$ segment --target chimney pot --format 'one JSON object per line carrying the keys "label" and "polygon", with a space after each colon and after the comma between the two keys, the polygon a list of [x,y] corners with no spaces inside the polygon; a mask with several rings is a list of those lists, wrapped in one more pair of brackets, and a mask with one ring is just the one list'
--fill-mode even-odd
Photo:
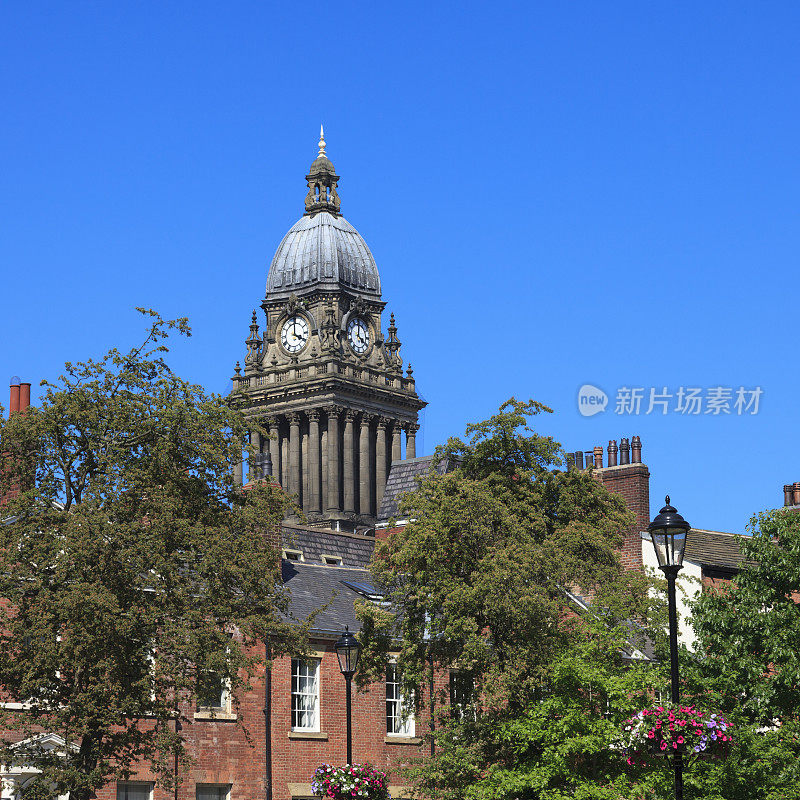
{"label": "chimney pot", "polygon": [[19,411],[23,413],[30,407],[31,386],[31,382],[21,382],[19,386]]}
{"label": "chimney pot", "polygon": [[795,482],[793,485],[793,497],[794,505],[800,505],[800,482]]}
{"label": "chimney pot", "polygon": [[632,451],[632,463],[641,463],[641,451],[642,447],[640,438],[637,434],[637,436],[633,436],[631,445]]}
{"label": "chimney pot", "polygon": [[613,467],[617,466],[617,460],[618,448],[615,440],[609,440],[607,449],[608,453],[608,466]]}
{"label": "chimney pot", "polygon": [[566,454],[567,469],[575,469],[575,453],[570,452]]}
{"label": "chimney pot", "polygon": [[15,375],[11,380],[10,389],[10,398],[9,415],[19,412],[20,388],[20,379]]}
{"label": "chimney pot", "polygon": [[628,465],[630,462],[630,444],[628,438],[623,438],[620,440],[619,451],[619,465]]}
{"label": "chimney pot", "polygon": [[783,486],[784,498],[784,506],[790,506],[794,504],[793,497],[793,484],[788,484]]}
{"label": "chimney pot", "polygon": [[584,456],[582,451],[575,451],[574,455],[575,461],[575,465],[577,469],[583,470],[584,466]]}
{"label": "chimney pot", "polygon": [[599,469],[603,468],[603,447],[598,445],[594,447],[593,453],[594,459],[594,464],[595,468]]}

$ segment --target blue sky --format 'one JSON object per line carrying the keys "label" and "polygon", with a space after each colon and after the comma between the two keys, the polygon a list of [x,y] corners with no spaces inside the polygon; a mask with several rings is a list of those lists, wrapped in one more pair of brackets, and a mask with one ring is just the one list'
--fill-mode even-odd
{"label": "blue sky", "polygon": [[[741,531],[752,512],[782,504],[782,484],[800,479],[796,337],[800,112],[799,4],[793,3],[414,3],[118,2],[4,2],[0,8],[0,153],[0,245],[4,316],[0,376],[38,380],[57,375],[62,364],[135,342],[141,327],[134,305],[189,317],[196,335],[173,351],[175,369],[212,390],[226,392],[234,362],[243,356],[251,310],[262,300],[268,263],[285,231],[302,214],[306,172],[324,121],[329,155],[339,171],[343,213],[367,240],[380,267],[384,293],[428,408],[424,418],[424,451],[494,411],[509,395],[543,401],[557,412],[539,424],[572,451],[639,434],[650,470],[653,514],[665,492],[695,527]],[[649,389],[762,387],[758,414],[645,414]],[[607,411],[588,418],[578,414],[577,389],[588,382],[610,396]],[[619,387],[642,387],[646,398],[639,416],[614,413]]]}

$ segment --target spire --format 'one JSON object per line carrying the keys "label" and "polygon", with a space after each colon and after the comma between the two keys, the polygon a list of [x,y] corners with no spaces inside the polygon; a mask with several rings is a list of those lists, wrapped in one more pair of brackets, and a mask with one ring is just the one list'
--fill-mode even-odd
{"label": "spire", "polygon": [[335,174],[335,168],[326,155],[326,145],[323,126],[321,125],[318,146],[318,155],[312,164],[306,179],[309,190],[305,199],[305,215],[313,215],[324,210],[337,216],[340,210],[340,201],[337,191],[339,176]]}

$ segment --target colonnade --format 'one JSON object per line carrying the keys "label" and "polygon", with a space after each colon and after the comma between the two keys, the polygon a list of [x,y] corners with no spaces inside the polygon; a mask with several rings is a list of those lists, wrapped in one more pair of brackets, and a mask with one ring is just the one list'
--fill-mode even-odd
{"label": "colonnade", "polygon": [[417,424],[333,405],[321,408],[269,417],[264,424],[270,436],[264,441],[258,432],[251,432],[251,445],[255,450],[270,453],[274,476],[290,495],[294,495],[307,515],[348,514],[376,516],[380,506],[391,462],[402,458],[402,431],[406,434],[405,458],[415,458]]}

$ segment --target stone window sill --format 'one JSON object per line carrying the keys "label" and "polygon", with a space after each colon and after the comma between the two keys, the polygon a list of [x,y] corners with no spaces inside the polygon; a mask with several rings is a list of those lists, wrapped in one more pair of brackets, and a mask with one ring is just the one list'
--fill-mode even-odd
{"label": "stone window sill", "polygon": [[389,744],[414,745],[419,745],[422,743],[422,739],[418,737],[414,737],[395,735],[386,735],[384,739],[384,743]]}
{"label": "stone window sill", "polygon": [[288,738],[296,740],[322,740],[327,741],[329,737],[327,733],[323,732],[296,730],[290,730],[288,733]]}
{"label": "stone window sill", "polygon": [[210,710],[199,710],[195,711],[194,716],[195,721],[214,721],[229,722],[237,720],[237,715],[223,710]]}

